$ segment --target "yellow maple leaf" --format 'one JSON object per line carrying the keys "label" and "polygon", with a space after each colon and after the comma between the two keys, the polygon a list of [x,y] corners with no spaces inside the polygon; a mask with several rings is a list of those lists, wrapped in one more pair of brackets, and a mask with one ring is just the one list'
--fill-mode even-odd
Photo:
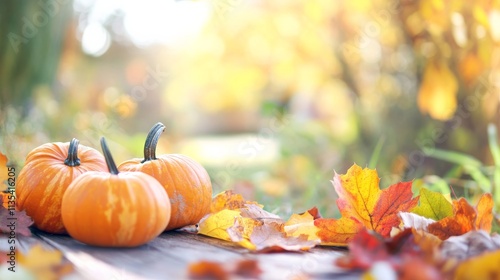
{"label": "yellow maple leaf", "polygon": [[253,201],[247,201],[239,194],[237,194],[230,190],[218,194],[212,199],[211,208],[211,213],[202,218],[198,224],[198,233],[223,240],[233,241],[227,231],[227,230],[235,225],[238,220],[242,234],[246,237],[250,236],[254,226],[262,223],[253,216],[265,216],[266,211],[262,209],[263,206]]}
{"label": "yellow maple leaf", "polygon": [[57,279],[61,278],[62,274],[66,274],[72,271],[72,266],[68,263],[65,264],[62,252],[56,250],[48,249],[44,248],[41,244],[36,244],[30,248],[28,252],[24,253],[22,252],[18,252],[18,259],[20,266],[31,272],[38,279]]}
{"label": "yellow maple leaf", "polygon": [[232,191],[228,190],[220,193],[215,196],[212,200],[210,210],[211,208],[211,213],[215,213],[220,211],[224,209],[228,209],[232,210],[239,209],[245,207],[245,204],[253,204],[257,205],[262,206],[255,202],[251,201],[246,201],[243,196]]}
{"label": "yellow maple leaf", "polygon": [[454,75],[446,64],[442,62],[430,61],[426,66],[421,87],[418,94],[418,106],[421,112],[429,114],[433,118],[439,120],[448,120],[453,117],[457,107],[457,100],[456,96],[458,88],[458,84]]}
{"label": "yellow maple leaf", "polygon": [[467,260],[460,264],[456,270],[454,279],[458,280],[475,279],[497,279],[500,275],[500,250],[491,252],[485,253],[477,257]]}
{"label": "yellow maple leaf", "polygon": [[319,240],[319,237],[317,235],[318,228],[314,224],[315,217],[311,215],[309,211],[307,211],[301,214],[293,214],[289,219],[284,225],[284,230],[287,236],[291,236],[298,237],[302,235],[306,235],[308,240]]}
{"label": "yellow maple leaf", "polygon": [[343,175],[335,174],[333,182],[334,187],[339,197],[337,204],[340,211],[343,216],[352,215],[350,216],[361,222],[370,223],[372,218],[371,210],[374,209],[380,196],[382,191],[379,187],[379,178],[376,170],[367,168],[363,169],[355,164]]}
{"label": "yellow maple leaf", "polygon": [[231,238],[226,230],[230,228],[236,223],[237,219],[243,228],[242,231],[247,238],[252,232],[254,226],[255,226],[261,223],[251,218],[242,217],[239,210],[224,209],[218,212],[210,214],[206,216],[199,222],[198,229],[198,233],[208,236],[224,240],[231,241]]}

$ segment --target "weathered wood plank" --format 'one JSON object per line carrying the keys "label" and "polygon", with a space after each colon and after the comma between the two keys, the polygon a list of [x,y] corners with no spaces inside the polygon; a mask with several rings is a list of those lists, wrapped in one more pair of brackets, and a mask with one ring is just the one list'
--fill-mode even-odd
{"label": "weathered wood plank", "polygon": [[164,252],[149,244],[134,248],[100,248],[83,244],[67,236],[57,235],[53,235],[39,232],[35,234],[46,242],[64,253],[65,257],[74,264],[76,271],[85,279],[165,279],[164,275],[172,275],[173,279],[181,279],[179,268],[184,263],[172,257],[165,256]]}
{"label": "weathered wood plank", "polygon": [[202,260],[207,260],[230,264],[242,259],[257,259],[260,267],[263,271],[262,279],[303,279],[304,275],[312,279],[319,279],[335,277],[337,279],[357,279],[358,275],[342,274],[341,270],[335,268],[333,263],[336,258],[345,253],[345,251],[328,248],[314,248],[311,252],[293,253],[254,254],[230,242],[202,236],[180,232],[167,232],[145,245],[134,248],[102,248],[85,245],[65,235],[54,235],[34,230],[34,235],[41,240],[63,252],[66,258],[74,264],[78,277],[84,279],[187,279],[187,268],[190,263]]}

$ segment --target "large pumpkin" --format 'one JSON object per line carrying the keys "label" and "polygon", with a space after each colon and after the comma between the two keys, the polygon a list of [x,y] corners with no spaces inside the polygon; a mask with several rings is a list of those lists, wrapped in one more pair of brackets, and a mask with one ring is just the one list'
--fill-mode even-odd
{"label": "large pumpkin", "polygon": [[79,241],[91,245],[113,247],[133,247],[146,243],[155,238],[163,231],[170,219],[170,202],[166,193],[156,179],[142,172],[118,172],[118,171],[103,137],[101,140],[101,145],[110,172],[87,172],[75,180],[68,188],[63,198],[62,205],[62,219],[69,235]]}
{"label": "large pumpkin", "polygon": [[212,187],[209,175],[206,171],[199,163],[184,155],[176,154],[167,154],[156,157],[156,147],[160,136],[166,127],[162,124],[158,123],[152,127],[147,136],[144,148],[144,159],[137,158],[126,161],[120,164],[118,168],[121,171],[140,171],[150,175],[157,179],[168,193],[172,207],[171,220],[165,230],[170,230],[198,223],[201,218],[209,212],[212,195]]}
{"label": "large pumpkin", "polygon": [[48,143],[44,144],[34,149],[27,155],[25,165],[19,174],[16,188],[17,206],[18,210],[26,210],[26,213],[33,219],[35,227],[47,232],[61,234],[66,232],[61,217],[61,204],[63,195],[70,183],[82,174],[89,171],[106,171],[107,169],[104,157],[95,149],[81,145],[77,139],[73,139],[71,142],[61,143],[62,142]]}

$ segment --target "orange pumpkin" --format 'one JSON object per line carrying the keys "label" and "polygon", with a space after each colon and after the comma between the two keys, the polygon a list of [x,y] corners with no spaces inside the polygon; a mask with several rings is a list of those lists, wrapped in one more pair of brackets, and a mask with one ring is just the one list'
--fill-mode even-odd
{"label": "orange pumpkin", "polygon": [[53,143],[46,143],[32,150],[27,156],[25,165],[19,174],[16,188],[17,206],[18,210],[26,210],[26,212],[33,220],[35,226],[39,229],[47,232],[61,234],[66,232],[61,217],[61,204],[63,195],[67,188],[73,180],[82,174],[89,171],[106,171],[107,169],[104,157],[95,149],[81,145],[77,139],[72,139],[72,141],[64,143],[59,142]]}
{"label": "orange pumpkin", "polygon": [[64,195],[62,203],[62,219],[69,235],[79,241],[91,245],[113,247],[132,247],[144,244],[155,238],[164,230],[170,219],[170,201],[165,191],[156,179],[142,172],[118,172],[104,138],[101,138],[101,146],[110,172],[87,172],[72,182]]}
{"label": "orange pumpkin", "polygon": [[170,230],[198,223],[200,219],[210,211],[210,207],[212,195],[212,187],[209,175],[201,165],[192,159],[186,156],[178,154],[167,154],[156,157],[156,147],[160,136],[166,127],[162,123],[157,123],[150,131],[146,139],[144,150],[144,159],[137,158],[126,161],[120,164],[118,168],[121,171],[140,171],[155,177],[161,184],[168,194],[172,207],[171,220],[165,230]]}

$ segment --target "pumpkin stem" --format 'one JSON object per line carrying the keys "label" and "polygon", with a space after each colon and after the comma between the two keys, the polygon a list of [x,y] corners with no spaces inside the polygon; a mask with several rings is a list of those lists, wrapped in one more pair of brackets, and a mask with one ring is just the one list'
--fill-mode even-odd
{"label": "pumpkin stem", "polygon": [[80,164],[80,160],[78,157],[78,150],[79,140],[75,138],[73,138],[70,143],[68,150],[68,155],[64,162],[65,164],[66,165],[72,167],[81,165]]}
{"label": "pumpkin stem", "polygon": [[159,139],[165,128],[165,127],[161,122],[157,122],[151,129],[148,134],[145,142],[144,151],[144,160],[140,163],[144,163],[151,160],[155,160],[156,158],[156,149],[158,142]]}
{"label": "pumpkin stem", "polygon": [[101,137],[100,143],[101,141],[101,147],[103,151],[104,157],[108,168],[111,174],[113,174],[117,175],[119,172],[111,154],[107,145],[106,141],[104,137]]}

